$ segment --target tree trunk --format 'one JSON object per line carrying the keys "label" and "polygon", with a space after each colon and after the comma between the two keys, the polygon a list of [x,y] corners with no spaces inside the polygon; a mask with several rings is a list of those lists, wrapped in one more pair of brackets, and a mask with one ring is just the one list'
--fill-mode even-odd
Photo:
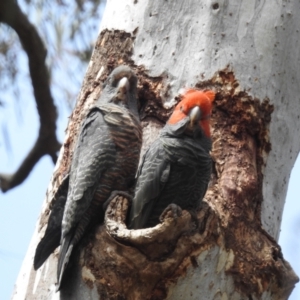
{"label": "tree trunk", "polygon": [[[266,0],[262,1],[237,0],[233,1],[164,1],[154,0],[134,1],[124,0],[120,1],[110,0],[107,4],[96,46],[74,112],[71,116],[65,141],[47,194],[47,198],[17,282],[13,299],[222,299],[287,299],[298,279],[289,264],[284,259],[277,242],[284,202],[290,173],[300,148],[300,140],[293,138],[300,128],[300,110],[297,84],[300,79],[300,72],[298,67],[299,53],[300,4],[299,0],[283,1]],[[214,166],[211,182],[202,207],[198,214],[199,224],[194,228],[189,214],[185,213],[176,221],[169,219],[152,229],[129,231],[119,217],[124,220],[128,204],[126,199],[116,198],[106,213],[106,224],[99,227],[82,241],[74,254],[67,282],[60,293],[55,293],[57,253],[51,256],[37,272],[33,271],[32,260],[35,248],[44,233],[49,213],[50,204],[64,175],[68,172],[74,143],[80,123],[86,112],[101,92],[100,84],[116,65],[127,64],[134,69],[139,79],[138,94],[141,106],[140,114],[144,131],[144,148],[152,142],[167,119],[181,89],[185,87],[210,88],[215,90],[217,94],[212,115],[213,158]]]}

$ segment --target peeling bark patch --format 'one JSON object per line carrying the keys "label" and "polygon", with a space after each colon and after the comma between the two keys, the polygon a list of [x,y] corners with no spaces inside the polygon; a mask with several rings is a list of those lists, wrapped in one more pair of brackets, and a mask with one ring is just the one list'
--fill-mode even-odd
{"label": "peeling bark patch", "polygon": [[168,109],[164,108],[162,99],[168,97],[168,85],[166,88],[163,83],[164,79],[163,77],[150,78],[142,67],[139,67],[137,73],[139,79],[138,90],[138,97],[140,101],[141,105],[141,118],[142,120],[148,117],[156,118],[161,122],[165,123],[171,114],[173,109]]}
{"label": "peeling bark patch", "polygon": [[277,244],[261,227],[261,204],[263,200],[262,190],[264,159],[271,149],[269,138],[269,125],[273,108],[268,99],[260,100],[253,97],[246,92],[241,90],[233,72],[227,69],[219,72],[209,81],[198,83],[197,88],[214,88],[217,92],[212,115],[212,130],[213,148],[211,154],[215,165],[210,186],[205,198],[221,221],[221,234],[224,238],[224,242],[220,242],[220,246],[233,253],[231,266],[224,264],[223,269],[232,276],[235,282],[235,287],[244,294],[259,297],[266,291],[271,291],[276,294],[281,293],[286,299],[297,279],[295,275],[282,256],[280,248]]}
{"label": "peeling bark patch", "polygon": [[235,256],[234,265],[228,269],[227,273],[233,276],[237,288],[241,290],[245,294],[251,294],[259,298],[265,291],[271,291],[280,299],[287,299],[291,291],[298,279],[291,269],[289,264],[283,258],[280,247],[276,243],[259,225],[240,221],[236,223],[234,228],[229,234],[229,230],[225,232],[226,247],[233,249]]}
{"label": "peeling bark patch", "polygon": [[213,88],[217,92],[211,121],[212,129],[213,148],[211,154],[215,164],[211,182],[211,187],[206,197],[208,202],[217,210],[224,225],[232,218],[242,217],[252,221],[255,219],[260,223],[260,208],[262,200],[262,178],[265,155],[270,151],[271,147],[269,139],[269,125],[273,108],[268,99],[261,101],[240,90],[239,84],[235,77],[233,72],[226,69],[219,72],[210,80],[205,82],[201,82],[196,85],[199,88]]}

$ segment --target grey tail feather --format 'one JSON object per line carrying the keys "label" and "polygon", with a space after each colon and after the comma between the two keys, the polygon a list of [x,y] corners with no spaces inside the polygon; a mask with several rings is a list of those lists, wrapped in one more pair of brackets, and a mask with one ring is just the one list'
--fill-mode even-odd
{"label": "grey tail feather", "polygon": [[73,243],[73,232],[69,232],[63,239],[59,255],[57,271],[57,287],[56,291],[60,290],[63,277],[65,271],[68,265],[70,256],[72,252],[74,244]]}
{"label": "grey tail feather", "polygon": [[34,258],[34,269],[36,270],[40,268],[52,252],[58,247],[60,243],[60,239],[61,235],[60,231],[52,231],[45,235],[37,246]]}

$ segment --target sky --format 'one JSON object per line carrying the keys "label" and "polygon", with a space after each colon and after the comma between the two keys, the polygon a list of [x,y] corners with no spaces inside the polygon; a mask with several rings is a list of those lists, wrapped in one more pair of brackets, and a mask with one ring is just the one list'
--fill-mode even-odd
{"label": "sky", "polygon": [[[3,194],[0,190],[0,287],[0,300],[10,299],[14,285],[38,218],[54,166],[49,156],[44,156],[35,167],[23,184]],[[23,105],[22,113],[24,120],[22,121],[18,120],[18,114],[15,113],[15,109],[13,101],[7,104],[5,108],[5,114],[0,108],[0,120],[7,119],[11,146],[11,152],[7,152],[3,142],[0,145],[0,173],[11,173],[16,170],[33,145],[37,136],[38,126],[38,118],[34,101],[27,101],[27,105]],[[67,110],[61,109],[60,112],[58,134],[60,141],[63,142],[64,130],[67,125]]]}

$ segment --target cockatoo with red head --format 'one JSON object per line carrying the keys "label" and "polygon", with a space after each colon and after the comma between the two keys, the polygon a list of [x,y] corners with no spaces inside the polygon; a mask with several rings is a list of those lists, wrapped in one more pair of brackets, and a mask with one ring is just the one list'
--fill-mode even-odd
{"label": "cockatoo with red head", "polygon": [[205,91],[190,89],[183,96],[182,100],[178,103],[166,125],[162,130],[158,139],[149,147],[144,156],[138,172],[135,193],[130,213],[129,228],[136,229],[154,226],[159,223],[159,217],[168,207],[172,207],[172,210],[178,206],[182,209],[194,211],[198,208],[206,192],[210,179],[212,164],[210,153],[212,143],[210,133],[210,117],[212,109],[212,104],[215,97],[215,93],[209,90]]}

